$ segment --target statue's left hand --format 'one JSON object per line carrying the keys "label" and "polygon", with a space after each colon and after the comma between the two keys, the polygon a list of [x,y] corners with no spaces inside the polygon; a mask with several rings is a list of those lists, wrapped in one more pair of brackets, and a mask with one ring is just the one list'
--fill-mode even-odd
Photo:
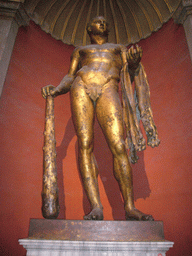
{"label": "statue's left hand", "polygon": [[136,70],[141,60],[142,55],[142,51],[141,46],[140,48],[137,44],[135,48],[134,47],[133,45],[128,51],[127,56],[128,66],[130,70]]}

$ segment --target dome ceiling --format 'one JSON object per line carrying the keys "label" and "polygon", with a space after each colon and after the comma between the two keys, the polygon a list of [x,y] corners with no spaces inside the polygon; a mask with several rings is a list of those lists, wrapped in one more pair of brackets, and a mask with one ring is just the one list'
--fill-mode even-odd
{"label": "dome ceiling", "polygon": [[96,16],[103,16],[108,20],[110,27],[109,42],[117,43],[121,43],[125,45],[138,42],[138,41],[151,35],[151,33],[158,30],[172,15],[177,8],[181,0],[26,0],[24,4],[25,8],[33,21],[38,24],[45,32],[50,33],[53,37],[62,41],[67,44],[71,44],[75,46],[88,44],[90,43],[89,38],[86,32],[86,26],[90,19]]}

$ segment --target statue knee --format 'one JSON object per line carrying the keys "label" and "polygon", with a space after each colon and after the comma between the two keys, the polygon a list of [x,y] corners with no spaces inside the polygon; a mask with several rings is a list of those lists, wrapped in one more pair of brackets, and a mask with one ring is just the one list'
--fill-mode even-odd
{"label": "statue knee", "polygon": [[78,139],[78,142],[80,150],[87,151],[89,152],[87,153],[91,153],[93,150],[93,145],[92,141],[91,141],[87,139]]}
{"label": "statue knee", "polygon": [[119,141],[115,144],[113,148],[114,152],[114,154],[118,156],[119,155],[121,155],[125,153],[126,151],[125,142],[122,140]]}

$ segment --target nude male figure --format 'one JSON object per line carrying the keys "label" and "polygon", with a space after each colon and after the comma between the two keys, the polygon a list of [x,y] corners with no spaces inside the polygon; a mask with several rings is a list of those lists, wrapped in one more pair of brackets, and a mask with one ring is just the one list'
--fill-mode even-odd
{"label": "nude male figure", "polygon": [[[92,210],[88,215],[84,216],[85,220],[103,220],[103,207],[100,200],[97,177],[98,177],[98,167],[93,152],[93,140],[94,136],[93,131],[94,120],[96,116],[101,127],[113,156],[114,162],[114,175],[119,185],[124,201],[125,215],[127,220],[153,220],[152,216],[143,213],[136,209],[134,205],[132,177],[132,172],[125,146],[123,117],[122,108],[118,93],[118,85],[120,78],[120,74],[122,67],[128,66],[127,59],[127,48],[122,45],[108,43],[108,26],[104,17],[95,17],[89,24],[87,28],[91,41],[90,45],[79,47],[75,49],[72,56],[70,68],[68,73],[57,87],[47,86],[42,89],[42,94],[45,98],[49,95],[55,96],[66,93],[70,91],[71,98],[72,114],[74,124],[78,140],[79,154],[79,165],[84,187],[91,205]],[[143,150],[145,147],[145,142],[138,130],[136,134],[132,131],[134,139],[134,145],[137,150]],[[130,88],[129,98],[132,115],[136,116],[136,111],[134,103],[133,93]],[[125,79],[130,79],[128,75]]]}

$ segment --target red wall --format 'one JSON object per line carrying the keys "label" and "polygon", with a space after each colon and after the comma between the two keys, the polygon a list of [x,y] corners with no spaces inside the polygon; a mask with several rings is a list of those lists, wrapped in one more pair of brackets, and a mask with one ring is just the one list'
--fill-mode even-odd
{"label": "red wall", "polygon": [[[174,248],[166,255],[173,256],[189,255],[192,248],[191,233],[191,172],[192,167],[191,150],[191,132],[192,108],[191,93],[192,67],[185,38],[183,27],[174,24],[171,20],[162,27],[163,28],[146,40],[142,40],[139,44],[143,49],[143,63],[147,72],[151,90],[151,102],[161,143],[158,148],[152,149],[148,147],[146,151],[139,153],[140,158],[139,163],[133,166],[134,177],[135,205],[141,210],[154,216],[155,220],[163,220],[166,239],[175,242]],[[45,100],[41,97],[40,90],[42,86],[49,84],[58,85],[63,76],[67,73],[70,61],[70,56],[74,48],[57,41],[42,31],[32,22],[29,27],[19,29],[3,92],[0,106],[1,110],[1,184],[0,188],[1,198],[0,224],[1,228],[1,244],[0,255],[24,255],[25,251],[18,243],[18,239],[28,237],[29,218],[41,218],[42,160]],[[90,212],[89,204],[82,188],[76,163],[77,147],[76,138],[71,119],[69,94],[55,98],[56,133],[57,147],[57,160],[61,208],[59,218],[74,219],[82,219],[84,214]],[[124,220],[123,205],[118,187],[112,172],[112,160],[111,155],[97,123],[95,127],[95,155],[97,159],[100,171],[99,183],[104,211],[105,220]]]}

